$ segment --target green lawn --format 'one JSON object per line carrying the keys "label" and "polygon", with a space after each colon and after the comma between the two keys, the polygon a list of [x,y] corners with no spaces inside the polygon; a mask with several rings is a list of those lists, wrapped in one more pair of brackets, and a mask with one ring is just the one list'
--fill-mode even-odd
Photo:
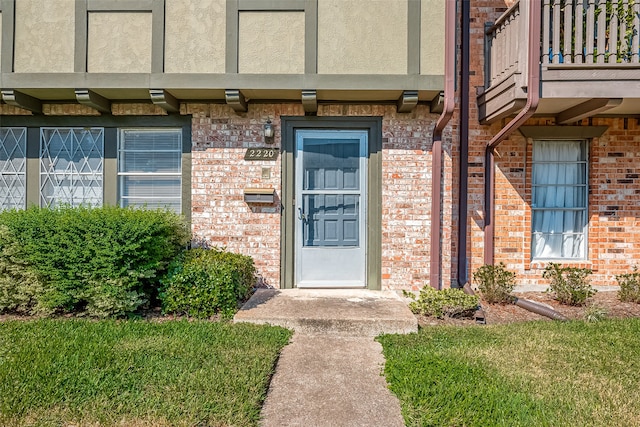
{"label": "green lawn", "polygon": [[281,328],[204,322],[170,321],[159,323],[132,321],[39,320],[0,322],[0,426],[228,426],[255,426],[279,352],[290,338],[290,332]]}
{"label": "green lawn", "polygon": [[386,359],[385,373],[391,389],[400,399],[406,424],[414,426],[640,426],[640,319],[602,321],[597,323],[571,322],[534,322],[499,326],[471,327],[429,327],[409,336],[389,335],[380,337]]}

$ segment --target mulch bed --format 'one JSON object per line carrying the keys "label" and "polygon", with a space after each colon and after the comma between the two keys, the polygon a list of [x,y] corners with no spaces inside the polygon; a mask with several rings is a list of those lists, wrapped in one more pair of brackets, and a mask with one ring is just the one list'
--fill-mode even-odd
{"label": "mulch bed", "polygon": [[[535,292],[515,293],[516,297],[533,301],[546,305],[570,319],[583,319],[588,306],[593,305],[606,310],[607,318],[619,318],[640,317],[640,304],[634,303],[627,303],[619,301],[616,291],[600,291],[588,300],[587,306],[577,307],[563,305],[553,299],[549,293]],[[487,324],[501,324],[539,320],[552,321],[550,319],[511,304],[489,304],[481,302],[484,311]],[[441,319],[419,316],[418,321],[421,326],[432,325],[452,325],[467,326],[476,324],[474,319],[455,319],[449,318]]]}
{"label": "mulch bed", "polygon": [[[587,306],[577,307],[563,305],[554,300],[549,293],[537,292],[516,293],[515,296],[547,305],[570,319],[582,319],[589,304],[606,309],[608,318],[619,318],[640,317],[640,304],[634,303],[626,303],[619,301],[616,291],[602,291],[595,294],[589,301]],[[551,319],[526,310],[511,304],[489,304],[480,302],[485,313],[486,324],[501,324],[540,320],[551,321]],[[418,316],[419,326],[434,325],[449,325],[468,326],[477,324],[474,319],[461,319],[451,318],[437,319],[432,317]],[[159,322],[184,318],[183,316],[162,315],[158,308],[146,311],[141,317],[145,320]],[[9,314],[0,315],[0,321],[14,319],[30,320],[34,317]],[[69,315],[60,317],[74,317]],[[210,318],[215,321],[220,319]]]}

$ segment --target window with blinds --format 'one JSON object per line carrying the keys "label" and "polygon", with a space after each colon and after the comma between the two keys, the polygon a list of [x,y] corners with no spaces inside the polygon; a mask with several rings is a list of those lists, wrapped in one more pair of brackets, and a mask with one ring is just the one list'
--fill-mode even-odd
{"label": "window with blinds", "polygon": [[121,129],[119,134],[118,163],[119,199],[122,207],[132,206],[152,208],[166,208],[181,213],[181,202],[182,170],[181,165],[182,143],[182,133],[180,129]]}

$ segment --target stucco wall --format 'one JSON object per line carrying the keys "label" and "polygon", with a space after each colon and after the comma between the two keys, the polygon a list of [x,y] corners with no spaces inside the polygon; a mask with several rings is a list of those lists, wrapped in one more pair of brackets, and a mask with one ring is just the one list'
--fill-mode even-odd
{"label": "stucco wall", "polygon": [[238,70],[241,73],[266,73],[299,74],[304,73],[305,19],[303,12],[239,12]]}
{"label": "stucco wall", "polygon": [[16,72],[74,72],[75,0],[20,0],[15,3],[15,41],[14,68]]}
{"label": "stucco wall", "polygon": [[151,73],[152,27],[152,13],[92,12],[88,16],[87,68],[89,72],[138,73]]}
{"label": "stucco wall", "polygon": [[444,75],[444,54],[445,32],[445,1],[439,0],[422,0],[421,5],[421,27],[420,44],[421,48],[420,61],[420,73],[424,75]]}
{"label": "stucco wall", "polygon": [[407,74],[407,0],[318,0],[318,72],[322,74]]}
{"label": "stucco wall", "polygon": [[225,73],[226,0],[166,0],[165,37],[165,73]]}

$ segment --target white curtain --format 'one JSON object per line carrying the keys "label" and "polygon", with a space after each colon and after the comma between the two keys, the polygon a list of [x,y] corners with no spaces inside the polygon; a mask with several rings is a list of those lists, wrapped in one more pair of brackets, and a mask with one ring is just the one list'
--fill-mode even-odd
{"label": "white curtain", "polygon": [[585,238],[584,233],[586,217],[586,179],[586,155],[583,141],[536,141],[533,158],[533,191],[532,195],[533,223],[532,253],[534,258],[584,258]]}

